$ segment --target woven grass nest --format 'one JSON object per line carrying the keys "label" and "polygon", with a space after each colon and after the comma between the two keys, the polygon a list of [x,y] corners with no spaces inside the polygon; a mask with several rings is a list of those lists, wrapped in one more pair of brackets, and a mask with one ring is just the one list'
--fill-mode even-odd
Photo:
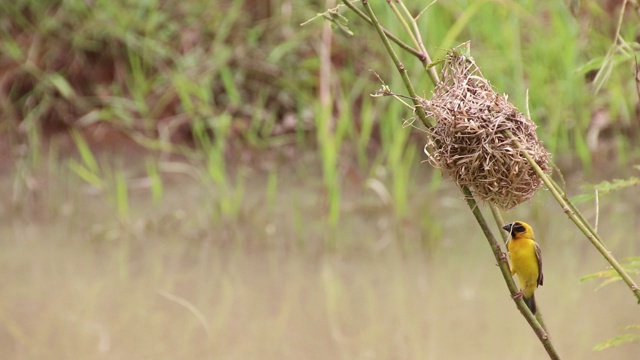
{"label": "woven grass nest", "polygon": [[508,101],[507,95],[500,95],[495,92],[488,80],[484,78],[475,62],[454,49],[446,57],[442,72],[442,80],[436,87],[431,100],[424,100],[424,105],[427,115],[435,119],[436,125],[429,130],[430,140],[425,149],[431,164],[446,171],[451,178],[460,186],[469,186],[480,199],[494,204],[506,210],[530,199],[541,186],[542,182],[524,156],[507,134],[507,129],[516,137],[523,148],[547,174],[551,171],[548,164],[549,154],[537,137],[535,131],[537,126]]}

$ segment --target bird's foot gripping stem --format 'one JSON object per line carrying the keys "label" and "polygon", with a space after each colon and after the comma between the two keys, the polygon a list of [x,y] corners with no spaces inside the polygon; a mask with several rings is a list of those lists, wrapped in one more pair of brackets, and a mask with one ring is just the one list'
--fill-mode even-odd
{"label": "bird's foot gripping stem", "polygon": [[515,300],[519,299],[523,297],[523,290],[520,291],[514,295],[513,294],[513,299]]}

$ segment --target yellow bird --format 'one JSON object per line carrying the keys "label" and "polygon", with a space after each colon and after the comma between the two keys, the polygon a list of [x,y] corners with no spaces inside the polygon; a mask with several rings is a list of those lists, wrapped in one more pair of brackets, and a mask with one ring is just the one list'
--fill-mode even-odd
{"label": "yellow bird", "polygon": [[522,296],[524,301],[533,314],[536,315],[536,306],[534,294],[537,287],[543,285],[543,278],[541,252],[539,245],[534,240],[534,234],[531,226],[521,221],[517,221],[503,226],[503,229],[509,232],[512,238],[507,242],[507,247],[511,261],[511,275],[517,274],[521,290],[517,296]]}

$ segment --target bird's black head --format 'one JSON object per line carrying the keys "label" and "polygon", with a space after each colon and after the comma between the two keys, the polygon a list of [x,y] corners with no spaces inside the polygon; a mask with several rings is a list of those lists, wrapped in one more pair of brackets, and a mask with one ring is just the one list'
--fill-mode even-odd
{"label": "bird's black head", "polygon": [[519,234],[523,234],[529,232],[530,226],[528,230],[527,227],[529,226],[525,223],[518,221],[511,223],[504,226],[503,225],[503,229],[509,232],[512,237],[516,237]]}

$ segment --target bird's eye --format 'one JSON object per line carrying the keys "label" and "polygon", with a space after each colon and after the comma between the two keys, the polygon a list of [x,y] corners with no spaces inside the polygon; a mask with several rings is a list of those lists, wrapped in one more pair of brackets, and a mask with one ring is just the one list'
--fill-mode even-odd
{"label": "bird's eye", "polygon": [[513,226],[513,231],[516,232],[521,233],[519,232],[524,232],[526,231],[525,227],[521,224],[519,223],[515,223]]}

